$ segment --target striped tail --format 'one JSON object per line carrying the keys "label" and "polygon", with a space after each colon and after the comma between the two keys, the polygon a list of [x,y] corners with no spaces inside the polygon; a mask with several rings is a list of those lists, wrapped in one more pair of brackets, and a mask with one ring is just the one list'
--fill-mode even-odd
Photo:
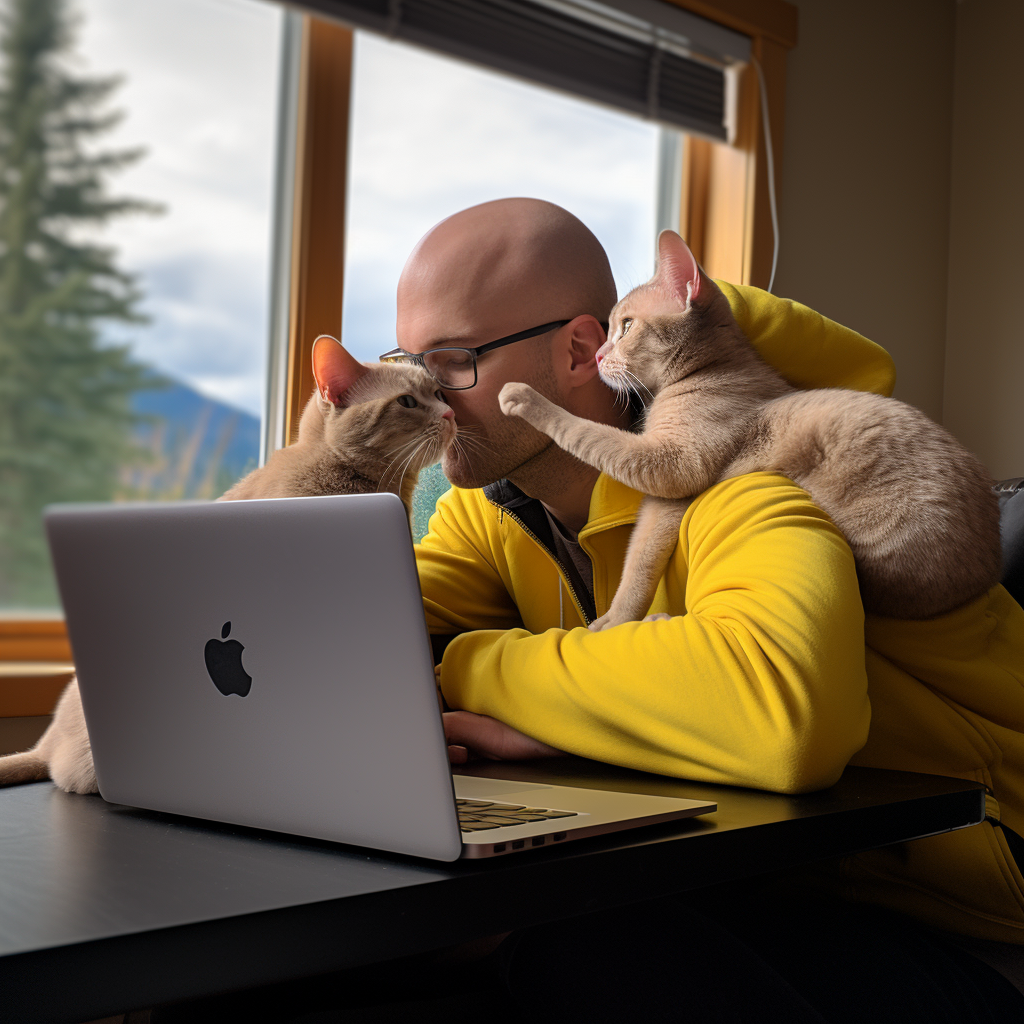
{"label": "striped tail", "polygon": [[31,750],[26,752],[0,757],[0,787],[22,784],[27,782],[45,780],[50,778],[50,772],[48,763]]}

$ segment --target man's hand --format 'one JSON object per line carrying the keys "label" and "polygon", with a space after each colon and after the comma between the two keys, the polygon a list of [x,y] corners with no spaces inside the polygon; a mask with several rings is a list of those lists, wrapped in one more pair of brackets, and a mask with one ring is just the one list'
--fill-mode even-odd
{"label": "man's hand", "polygon": [[459,710],[443,713],[444,729],[448,746],[450,764],[462,764],[474,758],[483,758],[493,760],[514,760],[558,756],[565,753],[526,735],[494,718]]}

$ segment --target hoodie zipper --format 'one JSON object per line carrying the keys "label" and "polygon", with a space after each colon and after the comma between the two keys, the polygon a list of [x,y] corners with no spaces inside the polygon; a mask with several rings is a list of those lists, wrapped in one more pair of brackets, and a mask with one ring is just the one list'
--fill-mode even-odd
{"label": "hoodie zipper", "polygon": [[488,499],[489,502],[498,509],[501,517],[507,516],[520,527],[520,529],[544,551],[555,566],[561,579],[569,593],[584,625],[589,626],[591,621],[587,616],[577,593],[574,589],[562,565],[539,539],[519,518],[502,506]]}

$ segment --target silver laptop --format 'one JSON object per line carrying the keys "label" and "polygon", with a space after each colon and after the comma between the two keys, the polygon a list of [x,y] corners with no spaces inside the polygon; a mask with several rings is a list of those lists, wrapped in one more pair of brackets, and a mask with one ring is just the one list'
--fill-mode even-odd
{"label": "silver laptop", "polygon": [[112,802],[447,861],[512,853],[612,831],[714,811],[715,803],[453,775],[449,764],[414,556],[404,506],[395,495],[381,494],[203,503],[68,505],[47,509],[46,525],[72,646],[101,795]]}

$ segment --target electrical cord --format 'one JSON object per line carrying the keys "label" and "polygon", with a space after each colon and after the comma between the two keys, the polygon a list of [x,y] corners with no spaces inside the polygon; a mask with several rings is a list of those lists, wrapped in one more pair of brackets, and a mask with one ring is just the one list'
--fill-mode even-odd
{"label": "electrical cord", "polygon": [[759,90],[765,138],[769,192],[769,202],[773,231],[773,256],[768,291],[772,293],[779,255],[780,239],[776,194],[774,158],[771,135],[766,85],[762,67],[756,58],[751,54],[751,61],[757,73],[759,84]]}

